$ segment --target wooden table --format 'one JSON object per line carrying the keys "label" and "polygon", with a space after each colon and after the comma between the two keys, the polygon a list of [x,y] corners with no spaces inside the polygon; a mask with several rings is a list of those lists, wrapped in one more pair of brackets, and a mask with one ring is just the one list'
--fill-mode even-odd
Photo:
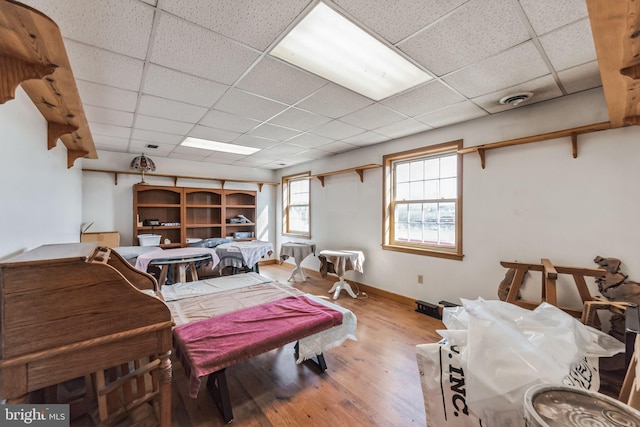
{"label": "wooden table", "polygon": [[177,269],[177,282],[182,283],[187,281],[187,265],[189,268],[189,277],[190,281],[198,280],[195,263],[199,261],[211,260],[215,266],[219,263],[220,259],[215,250],[211,248],[181,248],[161,250],[140,254],[137,258],[135,267],[145,272],[150,265],[162,267],[158,282],[160,286],[165,285],[169,267],[172,265]]}

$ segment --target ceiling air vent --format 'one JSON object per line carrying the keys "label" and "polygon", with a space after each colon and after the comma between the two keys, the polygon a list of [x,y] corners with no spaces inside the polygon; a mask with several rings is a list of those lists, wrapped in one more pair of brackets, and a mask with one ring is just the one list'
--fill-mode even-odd
{"label": "ceiling air vent", "polygon": [[503,97],[499,102],[501,104],[514,106],[514,107],[525,101],[529,99],[533,96],[533,92],[523,92]]}

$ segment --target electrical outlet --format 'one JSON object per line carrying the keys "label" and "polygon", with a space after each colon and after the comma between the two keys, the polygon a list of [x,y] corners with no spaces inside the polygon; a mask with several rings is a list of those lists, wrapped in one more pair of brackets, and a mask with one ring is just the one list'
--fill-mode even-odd
{"label": "electrical outlet", "polygon": [[417,279],[418,284],[423,284],[423,275],[419,275],[418,274]]}

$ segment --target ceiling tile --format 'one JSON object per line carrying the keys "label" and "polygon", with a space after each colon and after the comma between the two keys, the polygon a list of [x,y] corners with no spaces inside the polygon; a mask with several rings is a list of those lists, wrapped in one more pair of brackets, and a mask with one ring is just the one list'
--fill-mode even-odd
{"label": "ceiling tile", "polygon": [[293,107],[292,107],[272,118],[269,122],[293,129],[297,129],[303,131],[307,131],[329,122],[331,118],[313,113]]}
{"label": "ceiling tile", "polygon": [[[184,160],[191,161],[203,161],[207,158],[206,157],[205,153],[201,154],[193,153],[183,153],[175,152],[175,151],[166,156],[169,158]],[[204,151],[206,150],[202,150],[200,151]]]}
{"label": "ceiling tile", "polygon": [[[547,100],[561,96],[562,92],[551,75],[547,75],[519,85],[518,85],[501,90],[493,93],[474,98],[473,102],[492,114]],[[517,106],[501,104],[498,102],[504,97],[513,95],[524,92],[530,92],[534,94],[530,99],[523,102]]]}
{"label": "ceiling tile", "polygon": [[465,98],[448,87],[439,81],[433,81],[406,93],[398,95],[383,101],[381,103],[397,111],[405,114],[411,117],[439,109],[463,101]]}
{"label": "ceiling tile", "polygon": [[321,148],[322,151],[325,151],[335,153],[340,153],[350,151],[355,149],[358,148],[357,146],[340,141],[337,141],[330,144],[326,145]]}
{"label": "ceiling tile", "polygon": [[161,132],[157,132],[152,130],[134,129],[132,134],[132,138],[144,141],[149,143],[162,144],[170,144],[175,145],[179,143],[184,139],[184,135],[173,134]]}
{"label": "ceiling tile", "polygon": [[150,63],[143,83],[144,93],[200,106],[207,107],[211,107],[229,88],[229,86],[169,69]]}
{"label": "ceiling tile", "polygon": [[295,130],[280,126],[279,126],[266,123],[259,126],[248,132],[249,135],[270,139],[277,141],[282,141],[293,137],[300,134],[300,131]]}
{"label": "ceiling tile", "polygon": [[135,0],[118,0],[118,7],[113,7],[112,3],[99,0],[65,1],[37,0],[23,0],[22,2],[31,6],[47,15],[56,22],[63,37],[79,41],[128,56],[140,59],[145,59],[151,32],[155,9]]}
{"label": "ceiling tile", "polygon": [[[131,141],[129,148],[129,152],[135,152],[144,153],[153,159],[154,156],[166,156],[175,149],[175,144],[161,144],[156,142],[152,143],[148,141],[134,140]],[[153,149],[146,146],[150,144],[158,145],[158,148]]]}
{"label": "ceiling tile", "polygon": [[152,48],[150,61],[163,66],[229,85],[235,82],[258,57],[258,53],[216,33],[169,15],[163,14],[160,18],[157,33]]}
{"label": "ceiling tile", "polygon": [[237,166],[250,167],[263,166],[267,164],[274,162],[272,159],[258,158],[253,156],[247,156],[240,160],[233,163]]}
{"label": "ceiling tile", "polygon": [[598,87],[602,85],[597,61],[593,61],[588,63],[564,70],[559,72],[558,76],[567,93],[573,93]]}
{"label": "ceiling tile", "polygon": [[386,136],[380,134],[372,131],[365,132],[355,136],[343,139],[342,141],[351,144],[361,146],[365,146],[383,142],[389,140],[390,138]]}
{"label": "ceiling tile", "polygon": [[215,141],[222,142],[230,142],[234,140],[240,136],[239,133],[213,128],[205,126],[197,125],[194,129],[189,132],[188,136]]}
{"label": "ceiling tile", "polygon": [[132,127],[133,119],[133,113],[98,107],[88,105],[84,105],[84,110],[86,117],[89,122],[107,124],[126,127]]}
{"label": "ceiling tile", "polygon": [[129,127],[117,126],[108,124],[98,123],[94,123],[90,122],[89,125],[91,130],[92,136],[100,135],[103,136],[108,136],[126,139],[128,140],[131,132],[131,128]]}
{"label": "ceiling tile", "polygon": [[66,38],[65,45],[75,78],[129,90],[138,91],[140,87],[144,62],[139,60],[102,49],[70,40]]}
{"label": "ceiling tile", "polygon": [[559,71],[596,60],[596,53],[590,23],[588,19],[584,19],[540,37],[540,41],[554,68]]}
{"label": "ceiling tile", "polygon": [[318,148],[333,142],[336,140],[309,133],[305,133],[291,139],[286,142],[304,147],[314,148]]}
{"label": "ceiling tile", "polygon": [[472,98],[525,82],[549,73],[548,68],[532,42],[528,42],[501,53],[447,76],[442,80],[466,96]]}
{"label": "ceiling tile", "polygon": [[537,35],[541,35],[574,21],[588,16],[588,12],[585,0],[518,0],[524,10],[533,28]]}
{"label": "ceiling tile", "polygon": [[278,143],[272,140],[244,134],[237,138],[233,142],[234,144],[263,149],[273,146]]}
{"label": "ceiling tile", "polygon": [[138,94],[137,92],[131,91],[103,85],[83,80],[76,80],[78,91],[82,101],[86,105],[91,105],[101,107],[114,109],[122,111],[134,112],[136,107]]}
{"label": "ceiling tile", "polygon": [[150,130],[159,132],[163,132],[180,135],[183,135],[187,133],[193,128],[193,124],[166,119],[142,115],[137,115],[135,121],[134,125],[136,129]]}
{"label": "ceiling tile", "polygon": [[216,105],[215,109],[244,116],[250,118],[264,121],[276,115],[288,107],[287,105],[251,94],[237,89],[230,89],[220,100]]}
{"label": "ceiling tile", "polygon": [[241,116],[217,110],[210,110],[199,123],[203,125],[236,132],[244,133],[258,126],[262,122]]}
{"label": "ceiling tile", "polygon": [[402,0],[378,2],[373,8],[370,0],[335,0],[336,3],[352,16],[385,39],[394,44],[412,34],[463,4],[469,0],[436,0],[426,1]]}
{"label": "ceiling tile", "polygon": [[404,120],[405,116],[396,112],[381,104],[376,103],[360,110],[349,114],[341,118],[340,120],[366,130],[372,130],[377,128]]}
{"label": "ceiling tile", "polygon": [[[425,131],[431,129],[431,126],[426,125],[426,124],[413,119],[405,119],[405,120],[377,128],[375,131],[380,134],[384,135],[390,138],[398,138],[409,135]],[[345,142],[349,142],[344,140],[343,140]]]}
{"label": "ceiling tile", "polygon": [[236,161],[241,160],[247,157],[246,155],[230,153],[223,152],[217,151],[213,151],[210,155],[206,157],[205,161],[210,162],[219,162],[223,160],[232,163]]}
{"label": "ceiling tile", "polygon": [[342,122],[338,120],[333,120],[333,121],[319,127],[310,131],[314,134],[338,140],[350,137],[364,132],[364,129],[359,128],[346,123]]}
{"label": "ceiling tile", "polygon": [[97,134],[92,134],[92,136],[96,145],[114,147],[118,148],[120,150],[126,150],[128,146],[128,138],[123,138]]}
{"label": "ceiling tile", "polygon": [[196,123],[202,118],[207,111],[207,108],[170,100],[148,95],[142,95],[138,112],[144,115],[168,119],[190,123]]}
{"label": "ceiling tile", "polygon": [[355,111],[374,103],[372,100],[335,84],[329,83],[316,92],[312,95],[296,105],[296,106],[321,115],[333,118],[337,118]]}
{"label": "ceiling tile", "polygon": [[436,75],[440,76],[461,68],[528,40],[530,36],[518,13],[513,0],[471,0],[442,19],[427,28],[423,31],[398,44],[399,48]]}
{"label": "ceiling tile", "polygon": [[306,0],[218,0],[214,2],[207,0],[191,0],[186,2],[182,0],[165,0],[162,4],[163,9],[235,40],[263,51],[276,39],[278,35],[288,27],[310,2]]}
{"label": "ceiling tile", "polygon": [[317,76],[270,57],[264,57],[261,61],[252,68],[237,84],[237,88],[271,99],[289,104],[295,103],[325,85],[327,81]]}
{"label": "ceiling tile", "polygon": [[471,102],[467,101],[449,106],[414,118],[432,127],[443,127],[452,124],[488,115],[488,113]]}

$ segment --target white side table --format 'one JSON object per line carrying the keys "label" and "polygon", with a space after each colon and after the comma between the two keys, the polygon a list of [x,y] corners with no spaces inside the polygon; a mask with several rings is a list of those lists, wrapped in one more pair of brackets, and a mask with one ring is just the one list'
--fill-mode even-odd
{"label": "white side table", "polygon": [[287,281],[291,281],[297,273],[302,279],[302,281],[306,281],[307,276],[305,274],[301,266],[302,261],[311,254],[315,255],[316,245],[309,242],[289,242],[281,244],[280,255],[281,263],[290,257],[294,258],[296,267],[293,271]]}
{"label": "white side table", "polygon": [[339,278],[339,281],[334,283],[328,293],[333,293],[333,298],[335,301],[343,288],[351,297],[356,298],[357,296],[353,291],[349,283],[344,280],[345,271],[354,270],[363,273],[364,254],[360,251],[344,250],[322,250],[318,256],[321,261],[321,275],[324,271],[324,278],[328,269],[332,268]]}

